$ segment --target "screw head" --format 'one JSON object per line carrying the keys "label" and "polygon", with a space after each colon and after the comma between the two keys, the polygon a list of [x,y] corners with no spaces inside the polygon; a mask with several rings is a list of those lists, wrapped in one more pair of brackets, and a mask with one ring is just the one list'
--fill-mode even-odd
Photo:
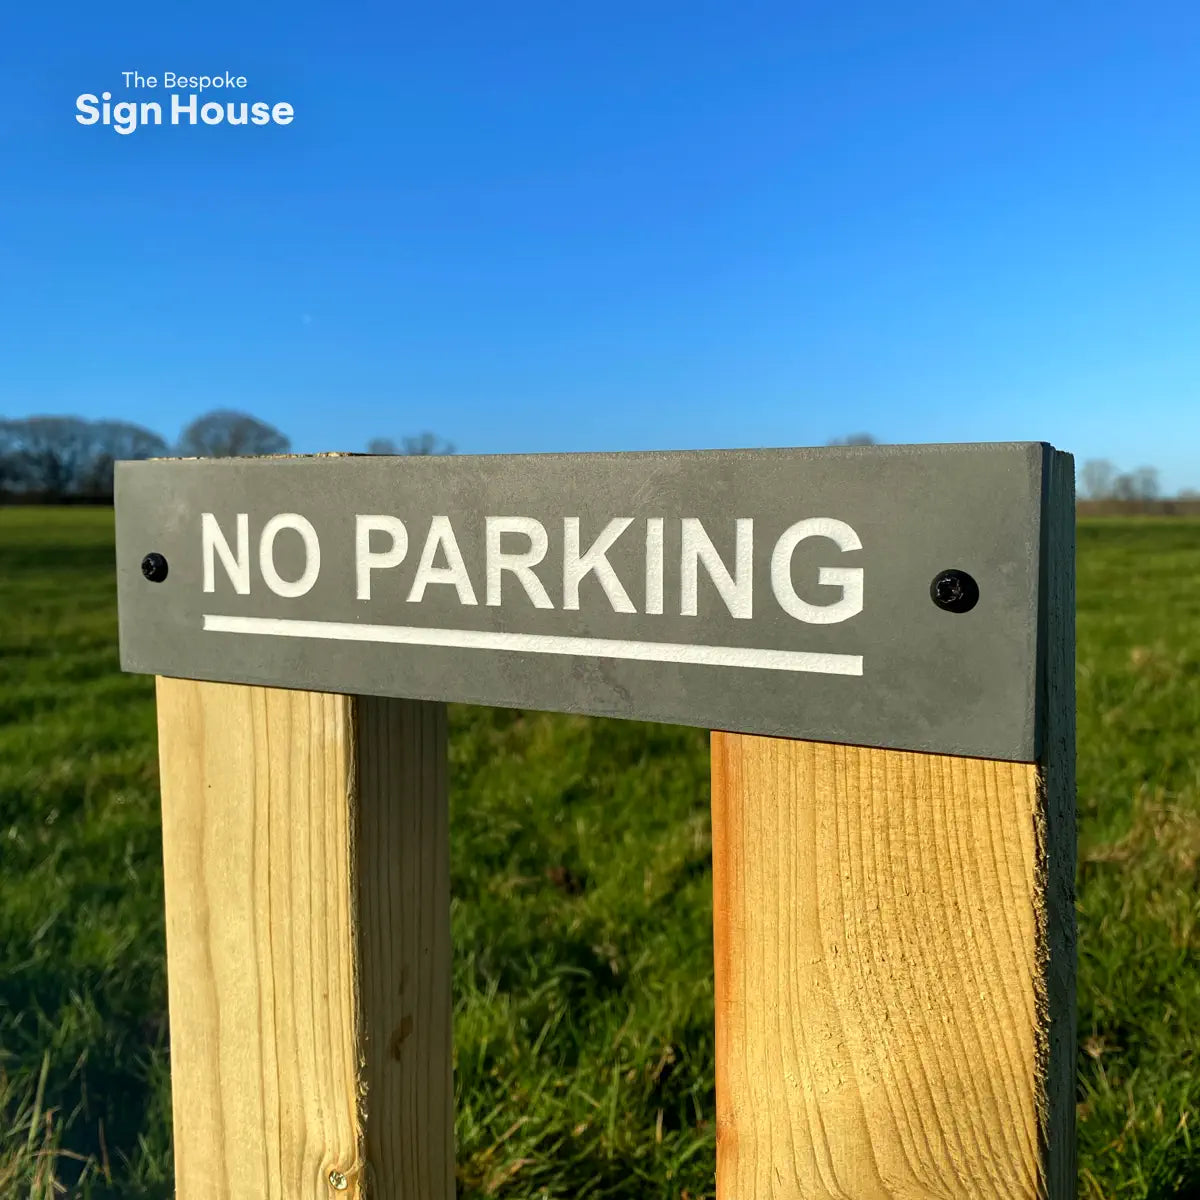
{"label": "screw head", "polygon": [[348,1186],[348,1177],[337,1169],[334,1169],[329,1172],[328,1180],[331,1187],[336,1190],[341,1191],[346,1190]]}
{"label": "screw head", "polygon": [[166,580],[168,573],[168,562],[162,554],[155,552],[150,552],[142,559],[141,568],[144,577],[151,582],[157,583]]}
{"label": "screw head", "polygon": [[935,605],[947,612],[964,613],[974,608],[979,601],[979,588],[975,580],[967,573],[958,569],[948,569],[939,573],[932,582],[930,588],[930,595]]}

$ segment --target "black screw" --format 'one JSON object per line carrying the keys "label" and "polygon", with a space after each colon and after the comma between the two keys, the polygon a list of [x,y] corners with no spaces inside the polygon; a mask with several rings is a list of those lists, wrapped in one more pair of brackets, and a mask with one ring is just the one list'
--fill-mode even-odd
{"label": "black screw", "polygon": [[975,580],[966,572],[956,569],[948,569],[939,573],[931,583],[930,594],[933,601],[938,607],[948,612],[965,613],[974,608],[979,599],[979,589]]}
{"label": "black screw", "polygon": [[162,554],[155,552],[151,552],[144,557],[141,563],[141,569],[145,578],[151,582],[158,583],[164,581],[168,574],[168,562]]}

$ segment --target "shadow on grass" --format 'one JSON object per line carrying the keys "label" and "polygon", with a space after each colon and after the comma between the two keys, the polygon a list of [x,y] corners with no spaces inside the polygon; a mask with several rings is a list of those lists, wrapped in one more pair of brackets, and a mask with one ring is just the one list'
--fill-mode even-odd
{"label": "shadow on grass", "polygon": [[1164,1173],[1168,1178],[1151,1183],[1146,1193],[1146,1200],[1197,1200],[1200,1196],[1200,1156],[1188,1155],[1186,1159],[1170,1168]]}

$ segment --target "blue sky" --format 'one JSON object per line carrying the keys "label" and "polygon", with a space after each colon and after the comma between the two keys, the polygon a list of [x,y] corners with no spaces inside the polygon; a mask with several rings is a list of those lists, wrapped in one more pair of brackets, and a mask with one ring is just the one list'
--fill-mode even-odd
{"label": "blue sky", "polygon": [[[171,437],[209,407],[241,407],[281,427],[300,451],[363,448],[368,438],[434,430],[466,453],[808,444],[864,429],[889,442],[1045,439],[1084,458],[1159,466],[1166,490],[1200,486],[1200,10],[1192,4],[654,3],[222,4],[62,4],[0,16],[0,414],[66,413],[131,419]],[[74,121],[81,92],[164,102],[164,90],[126,91],[124,72],[245,75],[238,99],[291,103],[297,115],[288,127],[145,127],[127,136]]]}

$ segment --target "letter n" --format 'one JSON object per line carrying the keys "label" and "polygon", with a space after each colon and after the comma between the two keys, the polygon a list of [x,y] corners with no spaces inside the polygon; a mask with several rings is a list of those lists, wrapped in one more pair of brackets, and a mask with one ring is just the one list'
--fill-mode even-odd
{"label": "letter n", "polygon": [[213,513],[204,512],[202,519],[203,592],[210,593],[215,591],[215,559],[219,557],[222,565],[237,594],[250,594],[250,563],[248,513],[237,513],[237,552],[235,557]]}

